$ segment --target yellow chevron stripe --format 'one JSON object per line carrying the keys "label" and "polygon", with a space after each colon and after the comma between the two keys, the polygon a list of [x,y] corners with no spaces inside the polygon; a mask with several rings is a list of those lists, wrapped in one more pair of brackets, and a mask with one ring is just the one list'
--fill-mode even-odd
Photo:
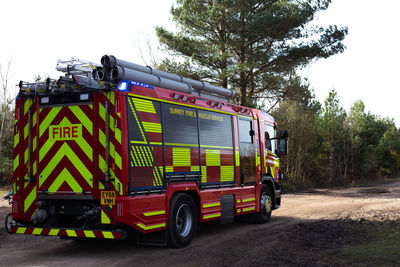
{"label": "yellow chevron stripe", "polygon": [[[45,118],[40,124],[39,131],[39,137],[41,137],[46,130],[48,130],[50,124],[54,119],[60,111],[61,109],[61,107],[53,107],[49,109],[51,110],[50,111]],[[40,110],[42,110],[41,108]]]}
{"label": "yellow chevron stripe", "polygon": [[28,137],[29,133],[29,123],[27,123],[24,128],[24,139],[26,139]]}
{"label": "yellow chevron stripe", "polygon": [[24,213],[26,213],[26,212],[31,206],[36,198],[37,194],[36,190],[36,186],[35,186],[28,195],[24,201]]}
{"label": "yellow chevron stripe", "polygon": [[77,237],[77,235],[75,231],[76,230],[67,230],[66,228],[65,232],[66,230],[67,236],[72,237]]}
{"label": "yellow chevron stripe", "polygon": [[64,156],[65,156],[74,164],[77,169],[82,175],[86,181],[92,188],[94,182],[90,181],[92,175],[85,165],[82,162],[76,155],[73,150],[69,147],[67,143],[64,143],[57,152],[52,159],[47,165],[44,169],[41,174],[42,178],[39,181],[39,185],[40,187],[54,169],[59,163]]}
{"label": "yellow chevron stripe", "polygon": [[120,145],[121,143],[121,130],[119,128],[115,128],[115,138]]}
{"label": "yellow chevron stripe", "polygon": [[86,237],[91,238],[95,238],[94,232],[92,231],[84,230],[84,233]]}
{"label": "yellow chevron stripe", "polygon": [[19,132],[15,134],[14,137],[14,141],[13,148],[15,148],[19,142]]}
{"label": "yellow chevron stripe", "polygon": [[108,217],[106,213],[102,210],[101,211],[101,223],[104,224],[110,224],[111,222],[110,218]]}
{"label": "yellow chevron stripe", "polygon": [[50,230],[48,235],[51,236],[57,236],[60,230],[58,229],[52,229]]}
{"label": "yellow chevron stripe", "polygon": [[113,105],[115,105],[115,95],[114,91],[109,91],[111,92],[106,93],[106,96],[112,104]]}
{"label": "yellow chevron stripe", "polygon": [[18,227],[16,233],[19,234],[24,234],[26,230],[26,227]]}
{"label": "yellow chevron stripe", "polygon": [[[92,122],[82,110],[80,106],[69,106],[69,108],[71,111],[80,121],[90,134],[93,135],[93,126]],[[92,105],[87,105],[91,108],[92,108]]]}
{"label": "yellow chevron stripe", "polygon": [[33,99],[26,99],[25,103],[24,104],[24,115],[27,113],[33,101],[31,100]]}
{"label": "yellow chevron stripe", "polygon": [[113,232],[102,231],[102,233],[104,237],[104,238],[109,239],[115,239],[112,233]]}
{"label": "yellow chevron stripe", "polygon": [[41,228],[35,228],[32,233],[34,235],[40,235],[41,234],[43,229]]}
{"label": "yellow chevron stripe", "polygon": [[120,155],[116,152],[115,147],[111,141],[110,143],[110,154],[114,159],[115,164],[119,167],[120,171],[122,168],[122,159]]}
{"label": "yellow chevron stripe", "polygon": [[65,182],[70,186],[74,193],[75,192],[82,192],[82,187],[78,184],[74,178],[65,167],[62,172],[59,175],[54,181],[49,188],[48,191],[52,192],[56,192],[63,183]]}
{"label": "yellow chevron stripe", "polygon": [[14,172],[19,165],[19,155],[18,155],[14,158],[13,165],[13,170]]}

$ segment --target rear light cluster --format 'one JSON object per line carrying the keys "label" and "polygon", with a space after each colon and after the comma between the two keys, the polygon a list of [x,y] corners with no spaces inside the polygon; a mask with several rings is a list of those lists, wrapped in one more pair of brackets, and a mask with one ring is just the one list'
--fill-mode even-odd
{"label": "rear light cluster", "polygon": [[171,97],[175,100],[181,100],[183,102],[188,102],[195,103],[196,101],[196,100],[194,97],[190,97],[185,95],[181,95],[176,93],[172,93],[171,95],[170,93],[170,97]]}

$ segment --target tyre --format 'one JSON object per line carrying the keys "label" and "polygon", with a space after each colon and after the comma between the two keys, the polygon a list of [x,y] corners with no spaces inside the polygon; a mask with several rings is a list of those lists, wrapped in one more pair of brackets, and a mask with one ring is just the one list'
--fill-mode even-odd
{"label": "tyre", "polygon": [[11,227],[15,222],[12,217],[12,213],[10,213],[6,216],[5,223],[5,227],[6,231],[10,234],[12,234],[11,229]]}
{"label": "tyre", "polygon": [[272,203],[273,205],[272,198],[272,194],[270,189],[268,185],[263,184],[260,191],[260,212],[256,214],[254,218],[256,223],[262,224],[263,223],[267,223],[270,219],[272,211]]}
{"label": "tyre", "polygon": [[179,248],[189,245],[193,238],[196,231],[197,225],[197,213],[195,204],[191,196],[187,194],[183,193],[179,193],[174,195],[170,202],[169,216],[168,225],[168,243],[170,246]]}

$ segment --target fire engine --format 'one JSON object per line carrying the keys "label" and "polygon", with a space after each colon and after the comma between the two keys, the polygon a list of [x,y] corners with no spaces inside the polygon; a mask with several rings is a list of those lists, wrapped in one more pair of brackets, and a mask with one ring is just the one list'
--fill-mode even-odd
{"label": "fire engine", "polygon": [[233,223],[236,216],[244,215],[257,223],[265,223],[270,219],[271,211],[281,206],[281,190],[280,181],[283,177],[279,164],[279,156],[287,153],[287,131],[281,131],[280,136],[276,137],[276,125],[273,118],[263,111],[233,104],[231,99],[234,94],[232,90],[121,60],[105,54],[99,64],[73,58],[66,61],[58,61],[57,70],[65,73],[58,80],[49,79],[34,83],[20,82],[15,111],[13,163],[13,187],[12,220],[8,219],[11,233],[74,238],[91,238],[122,239],[135,236],[138,242],[148,244],[154,243],[179,247],[187,246],[192,240],[199,223],[217,220],[222,224]]}

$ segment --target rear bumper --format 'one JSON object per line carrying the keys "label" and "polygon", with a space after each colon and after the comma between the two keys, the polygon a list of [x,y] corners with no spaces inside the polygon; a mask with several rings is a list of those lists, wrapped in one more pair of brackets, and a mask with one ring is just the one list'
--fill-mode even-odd
{"label": "rear bumper", "polygon": [[111,239],[126,239],[127,235],[126,231],[120,230],[83,230],[79,229],[57,228],[49,228],[29,227],[11,226],[11,233],[22,234],[27,234],[47,236],[75,237],[78,238],[90,238]]}

